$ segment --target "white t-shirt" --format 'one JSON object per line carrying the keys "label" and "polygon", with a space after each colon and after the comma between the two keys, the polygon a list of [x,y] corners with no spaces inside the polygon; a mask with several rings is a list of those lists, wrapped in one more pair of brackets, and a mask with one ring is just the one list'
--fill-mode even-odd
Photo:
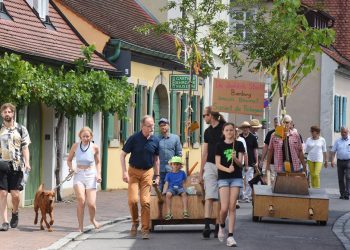
{"label": "white t-shirt", "polygon": [[310,137],[306,140],[305,145],[305,152],[308,153],[307,160],[309,160],[313,162],[323,162],[323,152],[325,152],[327,151],[326,146],[326,142],[324,138],[323,137],[319,137],[319,139],[315,140],[311,138],[313,137]]}

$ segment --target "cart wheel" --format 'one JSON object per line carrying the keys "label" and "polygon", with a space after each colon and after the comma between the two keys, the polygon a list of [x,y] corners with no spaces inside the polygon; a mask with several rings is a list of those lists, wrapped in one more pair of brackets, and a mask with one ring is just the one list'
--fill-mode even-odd
{"label": "cart wheel", "polygon": [[261,217],[257,216],[252,216],[252,218],[253,222],[257,222],[261,221]]}
{"label": "cart wheel", "polygon": [[318,224],[322,226],[326,226],[327,225],[327,221],[317,221]]}

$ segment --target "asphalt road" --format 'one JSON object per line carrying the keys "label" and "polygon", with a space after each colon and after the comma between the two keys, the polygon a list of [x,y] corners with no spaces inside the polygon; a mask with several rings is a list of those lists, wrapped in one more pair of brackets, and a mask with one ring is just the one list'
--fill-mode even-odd
{"label": "asphalt road", "polygon": [[[350,202],[339,199],[337,184],[336,169],[327,168],[322,170],[321,177],[321,187],[325,188],[330,198],[329,220],[326,226],[319,226],[313,221],[299,221],[284,219],[273,219],[263,218],[262,222],[252,222],[252,207],[250,203],[241,204],[241,209],[237,210],[237,221],[234,235],[239,249],[259,250],[266,249],[295,249],[299,250],[320,249],[344,249],[344,247],[333,232],[332,227],[337,218],[350,210]],[[175,227],[157,226],[155,232],[150,235],[151,240],[142,240],[140,235],[135,239],[128,236],[129,230],[131,225],[130,221],[126,220],[83,235],[78,238],[64,247],[64,249],[79,249],[83,250],[98,249],[153,249],[186,250],[227,249],[226,245],[213,238],[206,240],[202,239],[201,233],[202,225],[196,226],[182,225]]]}

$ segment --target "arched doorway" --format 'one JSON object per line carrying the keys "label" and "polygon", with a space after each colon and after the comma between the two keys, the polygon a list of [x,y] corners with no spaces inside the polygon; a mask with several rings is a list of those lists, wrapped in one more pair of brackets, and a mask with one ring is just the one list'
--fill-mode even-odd
{"label": "arched doorway", "polygon": [[167,90],[165,86],[161,84],[156,87],[153,97],[153,108],[152,115],[155,121],[155,134],[159,134],[159,130],[158,123],[159,119],[164,117],[168,119],[169,119],[169,115],[168,113],[169,107],[169,103]]}

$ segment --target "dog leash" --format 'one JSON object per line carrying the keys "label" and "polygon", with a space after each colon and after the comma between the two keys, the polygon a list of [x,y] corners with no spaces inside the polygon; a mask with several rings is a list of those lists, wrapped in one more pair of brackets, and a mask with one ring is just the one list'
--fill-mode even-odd
{"label": "dog leash", "polygon": [[61,186],[64,182],[69,181],[71,180],[75,172],[74,171],[70,171],[69,173],[64,180],[53,188],[54,189],[56,189]]}

